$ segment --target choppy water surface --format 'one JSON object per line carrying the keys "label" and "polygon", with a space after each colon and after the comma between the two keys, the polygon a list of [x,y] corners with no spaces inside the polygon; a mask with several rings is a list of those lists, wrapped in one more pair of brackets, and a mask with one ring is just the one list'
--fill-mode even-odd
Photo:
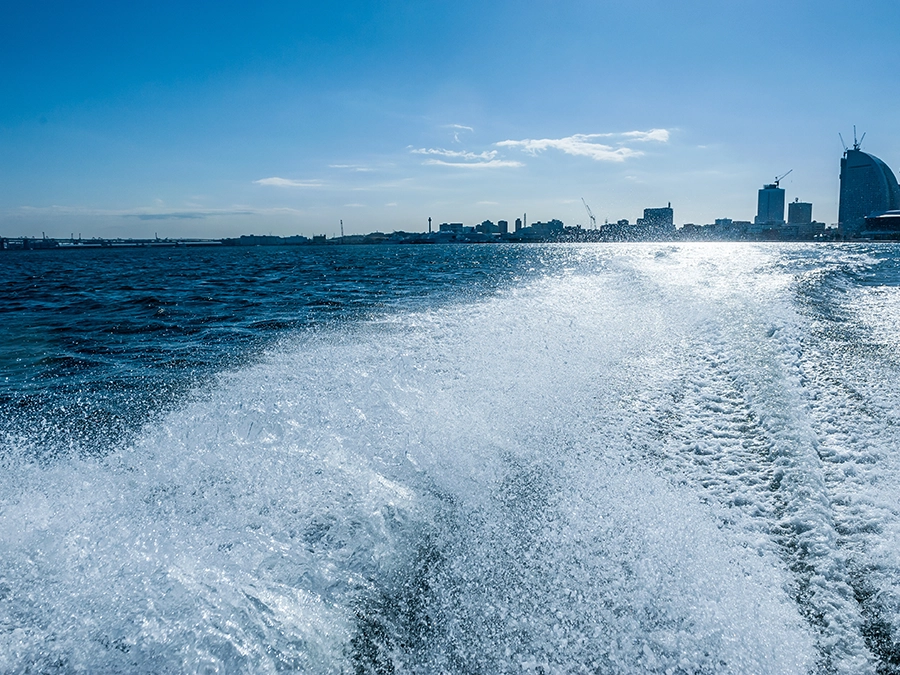
{"label": "choppy water surface", "polygon": [[0,672],[621,673],[891,673],[900,670],[900,478],[897,374],[900,351],[900,269],[891,246],[696,245],[483,246],[228,251],[31,253],[4,256],[0,276],[8,301],[2,309],[0,493]]}
{"label": "choppy water surface", "polygon": [[[510,247],[500,256],[477,248],[460,256],[456,247],[330,247],[45,251],[35,254],[12,252],[0,259],[0,411],[0,429],[28,427],[39,454],[62,446],[94,449],[114,441],[218,370],[254,360],[263,349],[286,333],[312,329],[390,309],[445,302],[450,296],[476,297],[537,267],[555,263],[538,253]],[[529,253],[527,266],[518,260]]]}

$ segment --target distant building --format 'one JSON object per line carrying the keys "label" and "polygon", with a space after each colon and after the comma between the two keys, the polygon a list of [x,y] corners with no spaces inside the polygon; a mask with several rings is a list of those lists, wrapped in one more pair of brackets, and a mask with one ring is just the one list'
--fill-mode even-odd
{"label": "distant building", "polygon": [[564,223],[557,219],[553,219],[547,222],[535,221],[529,229],[534,234],[542,236],[548,236],[557,233],[561,233],[564,229]]}
{"label": "distant building", "polygon": [[520,218],[516,218],[515,223],[515,232],[519,232],[522,228],[522,219]]}
{"label": "distant building", "polygon": [[823,238],[826,233],[826,228],[825,223],[815,221],[811,221],[808,223],[802,223],[798,224],[798,237],[802,240],[809,240],[817,238]]}
{"label": "distant building", "polygon": [[738,240],[745,239],[751,227],[750,221],[741,221],[728,218],[716,219],[713,228],[719,238],[727,240]]}
{"label": "distant building", "polygon": [[439,232],[445,232],[462,233],[464,228],[463,223],[442,223],[439,227]]}
{"label": "distant building", "polygon": [[637,219],[634,230],[630,234],[631,238],[640,240],[645,239],[655,240],[660,238],[665,239],[671,237],[675,231],[674,216],[670,202],[667,207],[643,209],[643,218]]}
{"label": "distant building", "polygon": [[508,221],[504,220],[498,220],[497,226],[501,235],[504,235],[509,233]]}
{"label": "distant building", "polygon": [[859,236],[866,225],[866,219],[888,211],[900,209],[900,186],[892,170],[880,159],[859,149],[859,143],[855,143],[853,148],[846,151],[841,161],[839,214],[838,218],[839,230],[844,237]]}
{"label": "distant building", "polygon": [[862,233],[865,237],[875,239],[886,239],[895,240],[900,239],[900,210],[887,211],[877,215],[866,218],[865,227]]}
{"label": "distant building", "polygon": [[614,223],[605,223],[600,230],[601,234],[609,240],[616,241],[625,241],[635,239],[635,228],[631,227],[627,219],[621,219]]}
{"label": "distant building", "polygon": [[[309,241],[305,236],[299,235],[284,237],[269,235],[242,235],[238,238],[227,238],[222,240],[223,244],[231,246],[269,246],[305,244]],[[313,238],[316,243],[325,243],[325,235],[320,235]]]}
{"label": "distant building", "polygon": [[810,224],[812,221],[812,203],[800,202],[798,198],[788,205],[788,225],[795,225]]}
{"label": "distant building", "polygon": [[758,191],[758,208],[757,215],[754,222],[759,225],[784,225],[784,217],[785,192],[777,183],[766,184]]}
{"label": "distant building", "polygon": [[669,232],[675,229],[674,222],[674,214],[670,201],[667,207],[655,208],[648,208],[643,211],[644,217],[638,220],[637,224],[651,229],[652,230],[665,231]]}

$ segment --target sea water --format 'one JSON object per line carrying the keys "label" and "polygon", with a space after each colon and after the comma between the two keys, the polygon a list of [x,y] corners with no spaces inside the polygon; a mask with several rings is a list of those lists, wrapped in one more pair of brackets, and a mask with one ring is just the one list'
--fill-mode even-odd
{"label": "sea water", "polygon": [[892,245],[625,244],[365,247],[7,252],[0,262],[0,672],[222,673],[888,673],[900,668],[900,472],[897,373],[900,356],[900,268]]}

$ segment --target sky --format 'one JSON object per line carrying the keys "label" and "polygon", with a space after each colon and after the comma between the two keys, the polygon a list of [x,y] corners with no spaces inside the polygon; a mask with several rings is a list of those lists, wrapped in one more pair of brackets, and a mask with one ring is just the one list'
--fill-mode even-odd
{"label": "sky", "polygon": [[862,147],[900,171],[900,1],[684,0],[507,1],[251,2],[32,2],[9,0],[0,32],[0,236],[97,237],[218,237],[245,234],[338,235],[379,231],[425,231],[429,216],[438,223],[560,219],[567,225],[590,225],[582,198],[601,222],[640,218],[643,208],[673,205],[676,223],[709,223],[718,218],[753,220],[758,188],[785,172],[786,199],[813,202],[813,218],[831,225],[837,218],[841,139],[852,145],[853,125],[866,134]]}

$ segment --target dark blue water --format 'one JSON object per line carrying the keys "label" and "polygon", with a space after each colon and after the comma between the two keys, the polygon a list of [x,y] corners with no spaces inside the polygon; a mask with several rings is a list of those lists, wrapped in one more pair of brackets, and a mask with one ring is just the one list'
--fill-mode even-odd
{"label": "dark blue water", "polygon": [[0,262],[0,673],[892,673],[900,671],[900,260],[892,245],[634,245],[434,246],[7,252]]}
{"label": "dark blue water", "polygon": [[439,304],[458,297],[474,300],[497,289],[562,264],[562,260],[535,248],[503,246],[495,247],[426,246],[407,247],[333,246],[126,250],[7,252],[0,261],[0,411],[0,432],[24,428],[42,452],[103,447],[175,402],[185,391],[199,386],[212,373],[254,360],[267,346],[287,333],[355,320],[393,310]]}

